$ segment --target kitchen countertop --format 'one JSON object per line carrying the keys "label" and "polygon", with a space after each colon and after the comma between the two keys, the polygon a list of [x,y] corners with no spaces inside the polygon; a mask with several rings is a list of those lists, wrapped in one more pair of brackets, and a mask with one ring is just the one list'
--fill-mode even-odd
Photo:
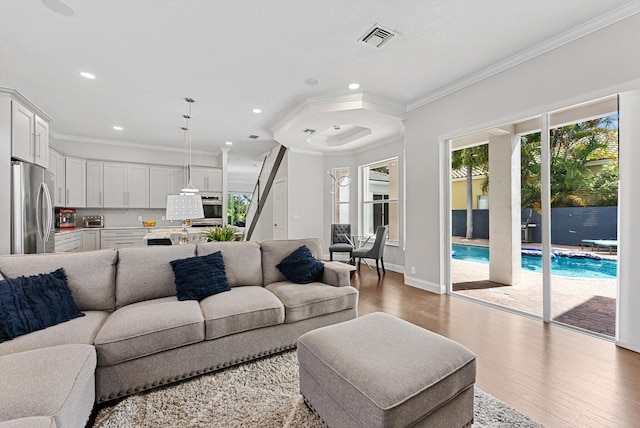
{"label": "kitchen countertop", "polygon": [[[150,233],[165,233],[168,231],[176,231],[180,234],[181,226],[158,226],[154,227],[132,226],[109,226],[111,227],[92,228],[77,227],[73,229],[54,229],[54,233],[57,235],[62,235],[68,233],[97,230],[146,230]],[[212,228],[204,227],[188,228],[189,233],[207,232]]]}

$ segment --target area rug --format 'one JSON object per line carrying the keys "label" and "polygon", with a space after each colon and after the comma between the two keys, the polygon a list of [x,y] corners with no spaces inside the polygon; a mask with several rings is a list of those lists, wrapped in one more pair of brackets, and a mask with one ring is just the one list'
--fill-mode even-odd
{"label": "area rug", "polygon": [[[103,408],[96,414],[94,428],[153,427],[218,427],[222,428],[245,427],[274,428],[322,428],[322,423],[305,405],[298,389],[298,367],[296,350],[252,362],[125,398],[112,406]],[[532,428],[541,426],[528,417],[518,412],[499,400],[476,388],[475,393],[475,417],[474,428],[492,427],[501,428]]]}

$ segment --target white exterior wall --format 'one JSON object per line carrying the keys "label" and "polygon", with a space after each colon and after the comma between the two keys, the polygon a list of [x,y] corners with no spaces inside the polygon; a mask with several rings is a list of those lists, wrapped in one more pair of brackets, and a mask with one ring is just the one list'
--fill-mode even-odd
{"label": "white exterior wall", "polygon": [[510,285],[516,285],[520,282],[521,274],[521,231],[520,196],[521,188],[520,149],[519,138],[511,134],[500,136],[491,136],[489,142],[489,171],[491,194],[491,201],[489,205],[490,266],[489,281]]}
{"label": "white exterior wall", "polygon": [[[449,210],[446,200],[449,178],[447,174],[447,155],[443,145],[445,139],[492,127],[622,91],[640,87],[640,56],[636,54],[640,14],[625,19],[491,77],[409,112],[406,123],[405,141],[407,188],[407,217],[406,266],[416,265],[416,274],[404,280],[409,284],[443,293],[448,280],[449,256],[448,248],[450,232],[446,222]],[[634,198],[624,183],[638,182],[634,167],[624,168],[620,166],[621,189],[620,200]],[[624,292],[634,285],[626,282],[631,279],[621,276],[620,297],[628,300],[623,304],[640,309],[640,295]],[[629,346],[640,346],[640,330],[624,332],[632,324],[620,319],[621,337],[625,337]],[[633,261],[640,259],[640,248],[630,246],[621,249],[622,263],[626,260],[631,268]],[[628,156],[638,159],[628,147],[624,148],[621,142],[621,157]],[[626,230],[625,222],[632,220],[621,215],[621,231]],[[620,121],[621,127],[626,126],[622,115]],[[621,311],[620,317],[625,317],[625,311]]]}

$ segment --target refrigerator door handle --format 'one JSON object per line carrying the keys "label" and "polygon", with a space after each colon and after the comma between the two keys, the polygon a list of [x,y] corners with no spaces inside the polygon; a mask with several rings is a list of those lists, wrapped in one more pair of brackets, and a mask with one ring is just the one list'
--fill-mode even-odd
{"label": "refrigerator door handle", "polygon": [[35,210],[36,208],[36,216],[35,214],[36,219],[37,231],[40,239],[44,242],[45,240],[43,224],[44,219],[42,217],[42,211],[40,210],[44,193],[43,189],[47,186],[43,183],[41,183],[37,194]]}
{"label": "refrigerator door handle", "polygon": [[54,217],[53,214],[53,207],[51,195],[49,191],[48,186],[44,183],[42,183],[42,187],[44,191],[44,193],[46,204],[47,221],[46,221],[44,241],[48,241],[50,237]]}

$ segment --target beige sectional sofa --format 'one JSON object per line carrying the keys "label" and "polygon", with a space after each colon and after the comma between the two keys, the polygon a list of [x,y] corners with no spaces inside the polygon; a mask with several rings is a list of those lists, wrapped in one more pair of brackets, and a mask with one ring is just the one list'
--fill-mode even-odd
{"label": "beige sectional sofa", "polygon": [[[318,239],[254,242],[224,242],[193,245],[140,247],[66,254],[11,256],[0,257],[0,274],[10,278],[51,272],[61,267],[65,269],[76,306],[86,315],[0,344],[0,427],[37,426],[83,426],[90,414],[94,403],[100,403],[294,347],[299,336],[308,331],[356,317],[358,292],[350,286],[350,266],[335,262],[326,262],[321,282],[298,284],[288,281],[275,266],[304,243],[316,258],[321,259],[323,249]],[[176,297],[172,260],[210,254],[221,250],[230,290],[196,301],[179,301]]]}

